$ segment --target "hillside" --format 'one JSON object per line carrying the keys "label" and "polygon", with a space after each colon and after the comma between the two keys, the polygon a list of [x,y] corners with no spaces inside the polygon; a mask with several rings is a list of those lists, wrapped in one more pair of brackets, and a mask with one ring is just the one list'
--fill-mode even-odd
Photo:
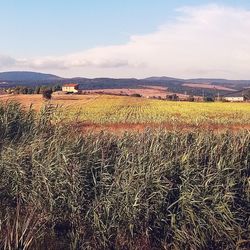
{"label": "hillside", "polygon": [[118,89],[131,89],[148,88],[148,86],[156,86],[168,89],[168,92],[182,94],[201,96],[201,95],[212,96],[219,94],[223,95],[235,90],[239,90],[250,87],[250,80],[237,80],[215,79],[181,79],[169,77],[151,77],[143,79],[129,78],[93,78],[93,79],[81,77],[71,78],[64,78],[51,74],[47,74],[35,72],[20,71],[16,71],[12,72],[4,72],[0,73],[0,81],[1,87],[11,87],[21,85],[25,86],[50,85],[62,84],[70,82],[77,82],[82,90]]}
{"label": "hillside", "polygon": [[4,72],[0,73],[0,81],[10,82],[14,82],[33,81],[52,81],[61,79],[61,78],[55,75],[51,74],[47,74],[35,72],[21,71],[11,71],[9,72]]}

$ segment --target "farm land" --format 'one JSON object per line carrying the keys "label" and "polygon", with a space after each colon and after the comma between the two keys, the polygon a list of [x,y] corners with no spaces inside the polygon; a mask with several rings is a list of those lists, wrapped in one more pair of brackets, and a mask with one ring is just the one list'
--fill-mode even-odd
{"label": "farm land", "polygon": [[0,198],[0,249],[101,249],[136,249],[168,249],[172,250],[183,249],[235,249],[244,250],[250,248],[249,215],[249,199],[250,112],[249,103],[215,103],[177,102],[120,96],[90,94],[88,95],[54,95],[51,101],[44,101],[41,95],[9,95],[0,97]]}
{"label": "farm land", "polygon": [[10,95],[0,96],[0,101],[16,101],[21,103],[24,107],[29,108],[31,104],[36,111],[40,110],[42,106],[49,103],[56,107],[58,115],[66,122],[71,122],[83,130],[93,130],[97,131],[104,130],[112,131],[133,130],[142,131],[148,127],[155,128],[164,128],[170,130],[203,130],[203,129],[216,131],[229,129],[233,130],[246,129],[250,128],[250,103],[196,102],[176,102],[161,100],[121,96],[93,94],[87,95],[54,95],[51,101],[44,101],[41,95]]}

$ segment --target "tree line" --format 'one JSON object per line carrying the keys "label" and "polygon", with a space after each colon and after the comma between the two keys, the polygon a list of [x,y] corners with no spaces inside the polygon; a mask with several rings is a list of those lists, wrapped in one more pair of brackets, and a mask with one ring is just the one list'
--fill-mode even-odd
{"label": "tree line", "polygon": [[49,86],[44,85],[40,86],[31,87],[23,86],[17,86],[5,89],[4,91],[7,93],[12,94],[43,94],[45,90],[46,91],[50,91],[52,92],[61,91],[62,89],[61,85],[55,85]]}

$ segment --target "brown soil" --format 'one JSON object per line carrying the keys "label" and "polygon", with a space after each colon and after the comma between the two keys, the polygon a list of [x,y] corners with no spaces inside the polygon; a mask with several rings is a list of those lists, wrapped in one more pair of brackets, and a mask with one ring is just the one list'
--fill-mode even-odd
{"label": "brown soil", "polygon": [[126,95],[139,94],[144,97],[150,97],[157,96],[166,97],[167,94],[172,94],[166,90],[168,89],[162,88],[158,88],[152,87],[150,88],[144,88],[128,89],[124,88],[118,89],[102,89],[90,90],[86,90],[83,92],[94,93],[112,94],[117,95]]}
{"label": "brown soil", "polygon": [[[24,107],[28,108],[31,104],[35,110],[39,111],[42,106],[48,101],[44,100],[40,94],[25,95],[19,94],[21,95],[17,95],[11,94],[13,95],[0,95],[0,101],[6,102],[7,101],[16,101],[22,104]],[[53,95],[52,100],[49,102],[56,105],[71,106],[71,105],[84,104],[93,101],[97,98],[98,98],[98,95]]]}
{"label": "brown soil", "polygon": [[125,132],[137,132],[141,133],[148,129],[163,129],[169,131],[183,131],[181,132],[190,131],[206,131],[221,132],[229,130],[235,132],[242,130],[250,130],[250,124],[244,125],[241,124],[237,125],[206,125],[198,126],[190,124],[179,124],[175,125],[167,123],[140,123],[136,124],[130,123],[106,124],[98,124],[78,122],[73,124],[73,127],[80,131],[85,132],[99,132],[104,131],[111,132],[117,134],[122,134]]}

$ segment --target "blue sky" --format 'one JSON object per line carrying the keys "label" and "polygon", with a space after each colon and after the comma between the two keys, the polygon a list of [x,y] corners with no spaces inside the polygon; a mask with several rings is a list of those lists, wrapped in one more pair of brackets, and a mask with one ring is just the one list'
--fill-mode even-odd
{"label": "blue sky", "polygon": [[[133,41],[133,37],[142,37],[147,36],[156,32],[163,26],[171,26],[178,22],[178,18],[186,18],[187,12],[180,12],[175,10],[185,7],[199,9],[201,6],[204,10],[212,4],[216,8],[226,7],[231,8],[231,17],[228,10],[228,18],[233,18],[233,9],[247,13],[250,8],[250,1],[237,1],[233,0],[223,1],[194,1],[182,0],[177,1],[157,0],[56,0],[1,0],[0,17],[0,56],[2,56],[2,64],[0,61],[0,71],[7,70],[18,69],[22,70],[29,69],[35,69],[48,72],[54,71],[62,75],[83,75],[96,76],[100,74],[107,76],[120,75],[120,72],[127,72],[123,76],[129,76],[131,72],[131,76],[139,76],[144,74],[136,73],[139,65],[147,65],[147,60],[139,62],[134,59],[133,65],[137,65],[129,71],[128,67],[122,71],[122,66],[126,67],[126,63],[131,58],[125,58],[114,64],[110,63],[108,66],[98,62],[105,57],[105,62],[110,62],[114,59],[107,58],[108,51],[110,46],[121,46],[113,49],[119,53],[111,52],[118,55],[123,48]],[[86,57],[85,61],[91,61],[90,65],[74,68],[73,66],[67,67],[64,65],[52,68],[56,62],[64,60],[72,60],[72,55],[81,54],[81,60]],[[149,75],[154,74],[154,66],[156,75],[165,71],[157,70],[155,65],[145,74]],[[93,56],[95,48],[104,48],[98,51],[103,57],[100,59]],[[41,62],[45,57],[50,59],[48,68],[44,65],[39,68]],[[33,67],[34,63],[20,63],[35,60],[37,67]],[[173,71],[173,76],[179,72]],[[19,61],[14,65],[11,64],[15,61]],[[172,73],[166,70],[166,74]],[[116,72],[113,74],[112,67]]]}
{"label": "blue sky", "polygon": [[[34,0],[1,0],[0,17],[1,43],[1,50],[16,56],[22,56],[57,55],[61,53],[68,53],[103,45],[119,44],[127,41],[130,35],[137,34],[143,34],[152,32],[161,24],[175,17],[177,8],[184,6],[197,5],[211,3],[211,1],[195,0],[191,1],[183,0],[176,1],[160,0],[153,1],[151,0]],[[250,7],[250,1],[245,1],[225,0],[223,1],[214,1],[217,3],[231,5]]]}

